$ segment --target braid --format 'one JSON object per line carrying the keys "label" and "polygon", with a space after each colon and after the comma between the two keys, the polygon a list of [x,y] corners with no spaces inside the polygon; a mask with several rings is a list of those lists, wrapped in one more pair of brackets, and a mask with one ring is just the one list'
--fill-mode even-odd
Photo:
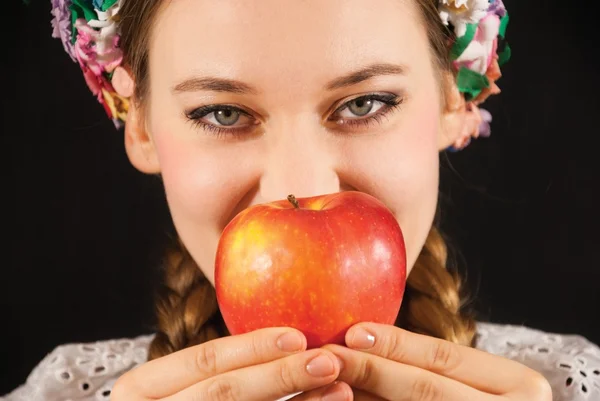
{"label": "braid", "polygon": [[178,242],[168,250],[165,259],[165,281],[159,292],[156,306],[157,322],[158,330],[149,350],[149,359],[154,359],[193,345],[199,344],[228,334],[219,311],[214,289],[182,244]]}
{"label": "braid", "polygon": [[413,268],[408,277],[405,297],[396,325],[411,331],[447,340],[459,344],[472,346],[475,335],[475,319],[462,311],[463,304],[460,296],[461,288],[461,282],[457,273],[451,272],[446,268],[447,256],[447,247],[435,225],[431,230],[424,246]]}

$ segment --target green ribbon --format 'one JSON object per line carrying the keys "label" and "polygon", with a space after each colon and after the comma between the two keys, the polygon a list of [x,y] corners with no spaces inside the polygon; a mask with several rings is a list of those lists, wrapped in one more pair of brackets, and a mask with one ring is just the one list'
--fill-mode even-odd
{"label": "green ribbon", "polygon": [[71,40],[73,44],[76,42],[77,36],[77,30],[75,24],[76,20],[80,18],[84,18],[88,21],[95,19],[97,19],[97,14],[92,4],[85,0],[73,0],[69,8],[71,12],[72,34]]}
{"label": "green ribbon", "polygon": [[480,74],[465,67],[461,67],[457,75],[457,85],[460,92],[464,93],[470,97],[468,98],[473,98],[478,96],[484,88],[488,88],[490,85],[488,78],[484,75]]}
{"label": "green ribbon", "polygon": [[505,39],[506,34],[507,26],[509,22],[509,16],[507,12],[500,20],[499,32],[499,36],[503,39]]}
{"label": "green ribbon", "polygon": [[78,15],[78,18],[82,16],[88,21],[95,19],[97,19],[97,14],[92,4],[86,0],[72,0],[72,5],[71,3],[70,9],[73,13]]}
{"label": "green ribbon", "polygon": [[498,56],[499,56],[498,60],[499,66],[502,66],[510,60],[512,53],[510,46],[506,43],[502,52],[500,52]]}
{"label": "green ribbon", "polygon": [[456,60],[463,53],[474,38],[477,30],[478,24],[472,23],[474,24],[468,24],[465,35],[464,35],[459,38],[458,37],[452,47],[450,54],[452,60]]}
{"label": "green ribbon", "polygon": [[115,4],[118,0],[105,0],[101,8],[101,11],[105,12],[106,11]]}
{"label": "green ribbon", "polygon": [[[498,62],[501,67],[503,65],[510,60],[512,53],[510,46],[506,43],[502,51],[498,55],[499,57]],[[509,16],[507,12],[504,17],[501,18],[500,22],[499,35],[501,39],[505,39],[506,34],[507,26],[509,22]]]}

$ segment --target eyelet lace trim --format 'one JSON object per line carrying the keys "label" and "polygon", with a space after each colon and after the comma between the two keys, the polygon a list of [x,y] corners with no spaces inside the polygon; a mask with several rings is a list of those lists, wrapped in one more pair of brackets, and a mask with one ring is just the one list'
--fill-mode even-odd
{"label": "eyelet lace trim", "polygon": [[0,401],[109,401],[111,390],[117,378],[125,372],[147,361],[147,352],[152,336],[139,336],[134,339],[124,339],[82,344],[69,344],[60,346],[44,358],[36,368],[32,371],[25,384],[6,396],[0,397]]}
{"label": "eyelet lace trim", "polygon": [[502,325],[479,323],[477,331],[477,348],[518,361],[544,375],[553,388],[553,401],[600,401],[600,348],[579,335],[560,335],[548,333],[521,326]]}

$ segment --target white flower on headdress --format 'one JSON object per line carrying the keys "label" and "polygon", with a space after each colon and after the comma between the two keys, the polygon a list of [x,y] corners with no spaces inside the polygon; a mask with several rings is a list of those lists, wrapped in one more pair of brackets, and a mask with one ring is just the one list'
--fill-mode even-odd
{"label": "white flower on headdress", "polygon": [[80,17],[75,23],[78,33],[77,40],[75,44],[75,53],[78,60],[81,64],[84,64],[93,71],[95,75],[99,76],[105,72],[110,73],[122,62],[122,52],[118,45],[119,38],[117,30],[118,15],[119,7],[117,3],[105,12],[95,9],[98,18],[87,21]]}
{"label": "white flower on headdress", "polygon": [[445,25],[452,23],[455,29],[455,33],[457,37],[462,37],[466,32],[467,24],[473,23],[477,23],[486,16],[489,6],[489,0],[440,0],[440,17]]}
{"label": "white flower on headdress", "polygon": [[117,30],[118,14],[120,6],[119,1],[117,3],[104,12],[97,9],[95,10],[98,15],[98,19],[88,21],[88,25],[91,27],[99,30],[96,41],[96,52],[99,59],[112,60],[121,56],[121,52],[117,48],[118,34]]}

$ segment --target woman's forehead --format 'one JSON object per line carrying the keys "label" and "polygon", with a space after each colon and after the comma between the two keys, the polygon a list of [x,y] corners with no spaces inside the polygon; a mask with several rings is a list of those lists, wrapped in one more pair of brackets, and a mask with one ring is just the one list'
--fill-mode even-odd
{"label": "woman's forehead", "polygon": [[417,8],[412,1],[394,0],[376,0],[376,4],[362,0],[307,0],[303,1],[279,0],[222,0],[218,2],[191,0],[178,0],[167,3],[157,17],[150,46],[150,61],[160,65],[152,67],[179,81],[192,75],[269,77],[270,81],[281,79],[288,86],[291,79],[314,71],[320,83],[376,62],[403,65],[409,68],[421,58],[428,59],[427,38],[421,23]]}

